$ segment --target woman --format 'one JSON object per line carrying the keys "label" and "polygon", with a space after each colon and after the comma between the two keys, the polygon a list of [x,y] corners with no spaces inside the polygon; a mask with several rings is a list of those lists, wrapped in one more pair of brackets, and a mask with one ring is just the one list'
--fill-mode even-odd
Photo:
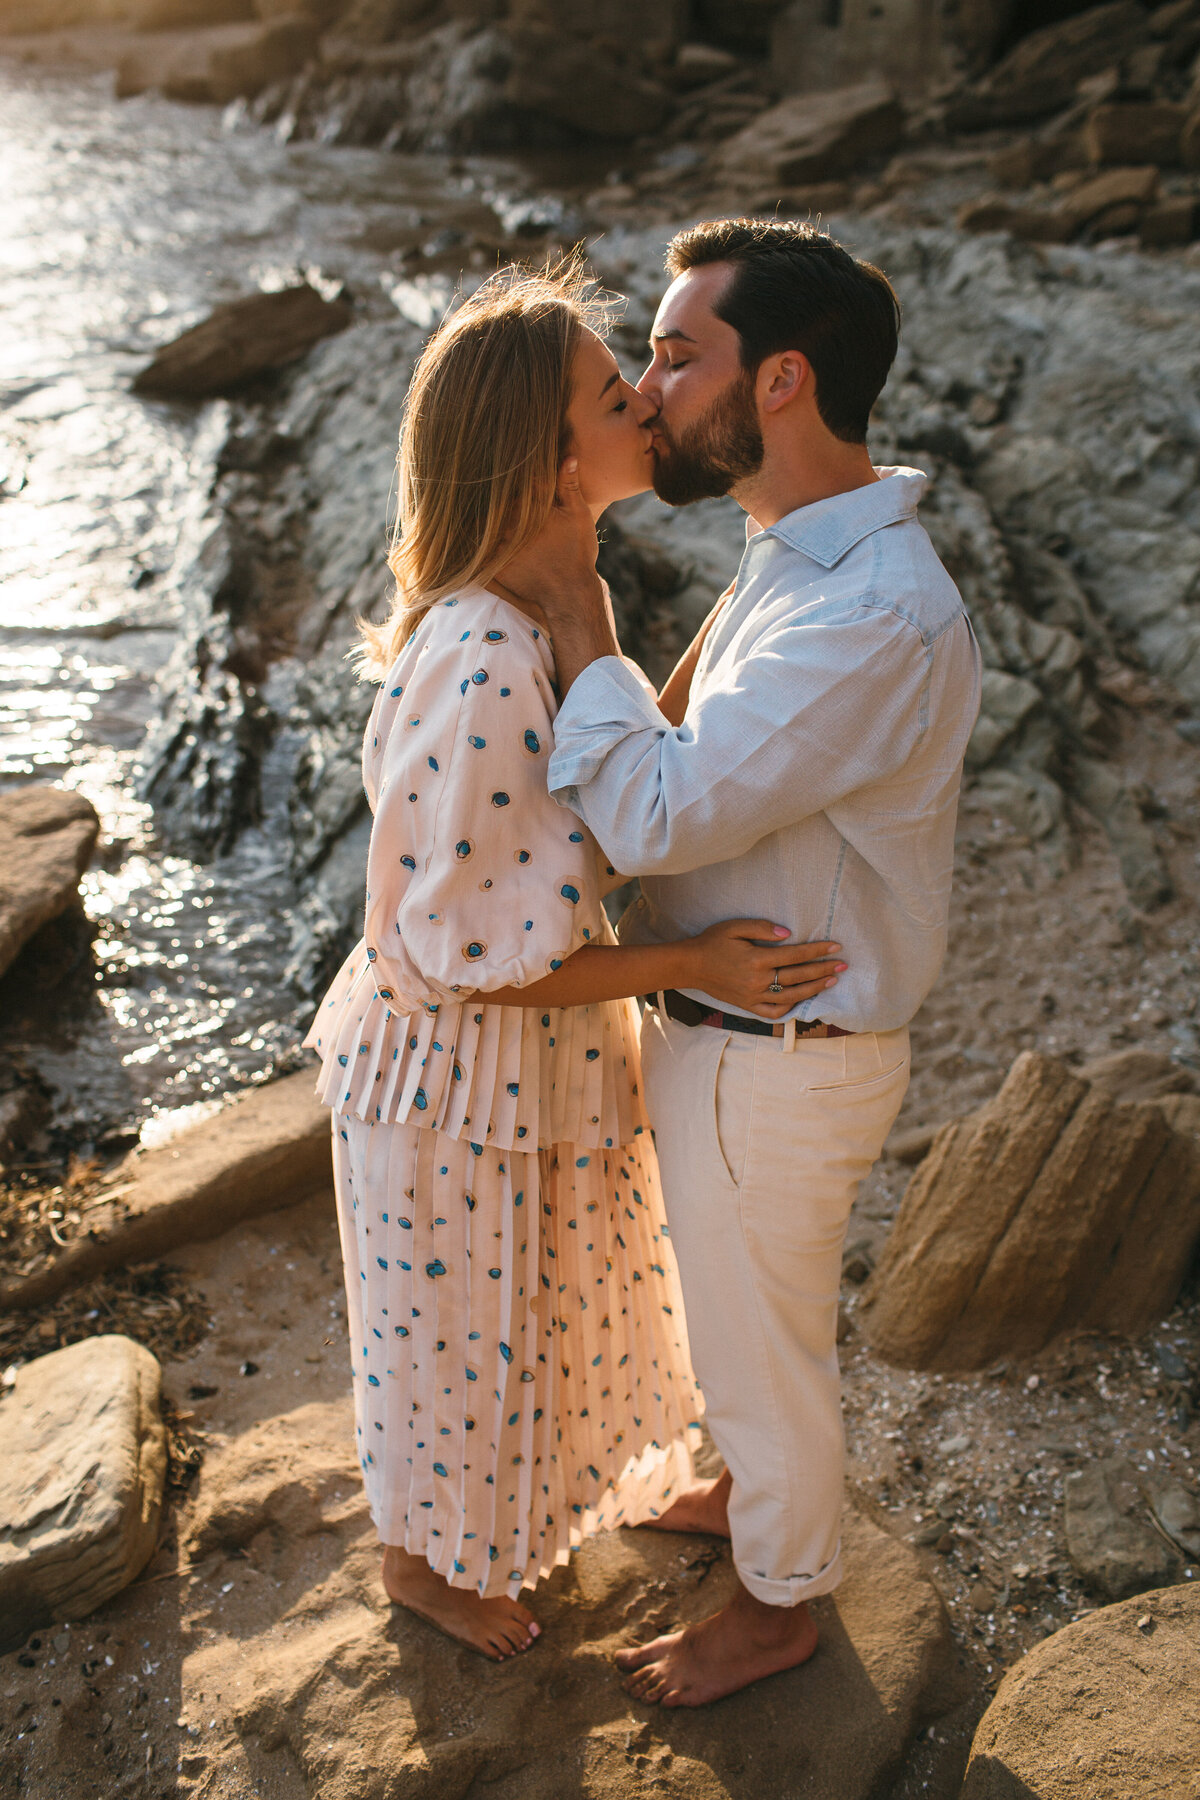
{"label": "woman", "polygon": [[[504,565],[549,519],[560,461],[569,448],[593,511],[650,486],[650,407],[620,376],[577,271],[542,277],[508,271],[490,281],[433,335],[410,384],[401,443],[396,603],[384,625],[364,628],[363,667],[382,684],[364,740],[364,781],[373,812],[364,937],[331,986],[307,1041],[323,1056],[322,1096],[333,1110],[334,1161],[354,1360],[358,1448],[390,1597],[495,1659],[528,1648],[539,1628],[518,1598],[593,1530],[660,1519],[692,1481],[689,1433],[699,1414],[652,1146],[639,1090],[637,993],[690,986],[770,1017],[836,979],[828,945],[782,947],[788,928],[761,921],[728,921],[693,939],[657,947],[619,948],[605,919],[601,895],[620,880],[577,819],[549,799],[545,777],[556,707],[552,647],[535,611],[505,591]],[[680,706],[695,657],[689,653],[663,701]],[[776,968],[787,994],[766,999]]]}

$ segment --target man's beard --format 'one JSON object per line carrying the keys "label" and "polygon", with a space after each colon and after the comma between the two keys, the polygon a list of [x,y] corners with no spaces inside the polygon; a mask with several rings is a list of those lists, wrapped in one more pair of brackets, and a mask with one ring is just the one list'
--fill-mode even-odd
{"label": "man's beard", "polygon": [[660,419],[653,426],[661,441],[655,451],[654,489],[659,498],[675,507],[727,494],[736,483],[759,472],[764,458],[764,444],[756,413],[754,377],[744,370],[697,421],[672,438]]}

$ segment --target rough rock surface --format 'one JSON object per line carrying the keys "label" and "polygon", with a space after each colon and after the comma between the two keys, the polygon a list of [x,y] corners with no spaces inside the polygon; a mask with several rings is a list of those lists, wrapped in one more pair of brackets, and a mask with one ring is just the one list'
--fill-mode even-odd
{"label": "rough rock surface", "polygon": [[1153,1522],[1153,1508],[1143,1479],[1125,1457],[1104,1458],[1068,1476],[1064,1485],[1066,1538],[1071,1561],[1084,1580],[1110,1600],[1122,1600],[1146,1590],[1170,1585],[1182,1579],[1185,1558]]}
{"label": "rough rock surface", "polygon": [[160,1369],[150,1352],[123,1336],[90,1338],[24,1365],[0,1407],[0,1432],[5,1448],[0,1465],[0,1652],[17,1647],[32,1628],[82,1616],[109,1600],[139,1573],[156,1546],[166,1465],[165,1435],[159,1413]]}
{"label": "rough rock surface", "polygon": [[314,1098],[314,1074],[308,1069],[233,1097],[221,1110],[156,1148],[135,1151],[115,1173],[111,1200],[91,1212],[89,1233],[42,1269],[0,1291],[0,1307],[30,1308],[108,1268],[150,1260],[189,1242],[217,1236],[243,1220],[297,1203],[331,1187],[328,1110]]}
{"label": "rough rock surface", "polygon": [[1151,1795],[1182,1799],[1195,1792],[1200,1723],[1200,1583],[1195,1581],[1105,1608],[1051,1636],[1008,1672],[977,1730],[961,1800],[1138,1800]]}
{"label": "rough rock surface", "polygon": [[878,80],[821,94],[789,97],[763,113],[724,144],[720,163],[726,176],[767,184],[774,181],[784,184],[826,180],[852,171],[868,158],[891,149],[899,141],[903,127],[903,112],[890,86]]}
{"label": "rough rock surface", "polygon": [[88,865],[99,830],[99,819],[93,806],[82,795],[40,784],[11,790],[0,797],[0,976],[36,931],[77,902],[77,883]]}
{"label": "rough rock surface", "polygon": [[317,32],[310,22],[297,16],[262,22],[217,26],[204,30],[163,34],[150,33],[136,40],[119,59],[116,78],[118,96],[127,97],[155,88],[168,98],[193,103],[223,105],[238,96],[253,96],[272,83],[294,76],[317,49]]}
{"label": "rough rock surface", "polygon": [[[191,1658],[190,1684],[223,1697],[221,1733],[230,1735],[227,1772],[264,1753],[285,1751],[321,1795],[358,1800],[384,1792],[459,1800],[484,1782],[499,1800],[558,1800],[567,1790],[614,1796],[644,1785],[673,1800],[722,1800],[732,1792],[804,1793],[807,1800],[867,1800],[899,1765],[915,1731],[944,1709],[953,1694],[945,1613],[911,1550],[853,1511],[846,1518],[847,1577],[836,1598],[818,1603],[824,1643],[811,1664],[724,1703],[719,1734],[706,1714],[654,1713],[627,1700],[611,1662],[612,1651],[671,1620],[701,1617],[724,1599],[732,1577],[726,1552],[711,1540],[624,1531],[589,1541],[533,1598],[544,1635],[533,1654],[491,1668],[383,1600],[377,1584],[377,1555],[351,1459],[348,1407],[311,1405],[252,1429],[205,1462],[188,1543],[194,1557],[248,1553],[217,1637]],[[322,1577],[296,1593],[294,1571],[317,1556]],[[386,1766],[395,1785],[381,1790],[378,1771]]]}
{"label": "rough rock surface", "polygon": [[292,363],[323,338],[342,332],[351,321],[350,308],[342,301],[326,301],[306,282],[293,287],[253,295],[216,307],[210,316],[165,346],[134,379],[134,391],[147,397],[201,399],[221,394],[262,373]]}
{"label": "rough rock surface", "polygon": [[1049,25],[1024,37],[988,74],[955,97],[946,111],[951,126],[967,130],[1034,120],[1067,106],[1075,96],[1078,82],[1100,74],[1144,42],[1149,32],[1146,14],[1136,0],[1111,0],[1110,4],[1092,8],[1076,16]]}
{"label": "rough rock surface", "polygon": [[1115,1105],[1055,1059],[1028,1052],[1018,1057],[997,1097],[974,1116],[945,1126],[909,1185],[879,1266],[863,1296],[858,1322],[871,1346],[888,1360],[910,1368],[977,1369],[1002,1356],[1032,1355],[1063,1330],[1084,1327],[1139,1333],[1164,1314],[1178,1294],[1200,1232],[1200,1156],[1192,1139],[1171,1129],[1160,1108],[1151,1104]]}

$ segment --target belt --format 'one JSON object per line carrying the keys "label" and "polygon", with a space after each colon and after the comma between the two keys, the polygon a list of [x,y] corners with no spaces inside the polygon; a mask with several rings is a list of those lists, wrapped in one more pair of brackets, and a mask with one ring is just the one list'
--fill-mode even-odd
{"label": "belt", "polygon": [[[708,1025],[721,1029],[761,1036],[783,1037],[785,1025],[709,1008],[676,990],[668,989],[661,996],[668,1017],[688,1026]],[[855,1034],[842,1028],[818,1020],[807,1022],[795,1022],[796,1037],[815,1038],[836,1038]],[[648,1004],[658,1007],[659,994],[654,993],[643,996]]]}

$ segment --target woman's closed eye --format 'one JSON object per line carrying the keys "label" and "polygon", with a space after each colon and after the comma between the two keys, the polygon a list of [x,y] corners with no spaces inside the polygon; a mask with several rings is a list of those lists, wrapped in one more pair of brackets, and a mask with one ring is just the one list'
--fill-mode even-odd
{"label": "woman's closed eye", "polygon": [[628,402],[622,398],[611,410],[615,413],[621,413],[628,409]]}

